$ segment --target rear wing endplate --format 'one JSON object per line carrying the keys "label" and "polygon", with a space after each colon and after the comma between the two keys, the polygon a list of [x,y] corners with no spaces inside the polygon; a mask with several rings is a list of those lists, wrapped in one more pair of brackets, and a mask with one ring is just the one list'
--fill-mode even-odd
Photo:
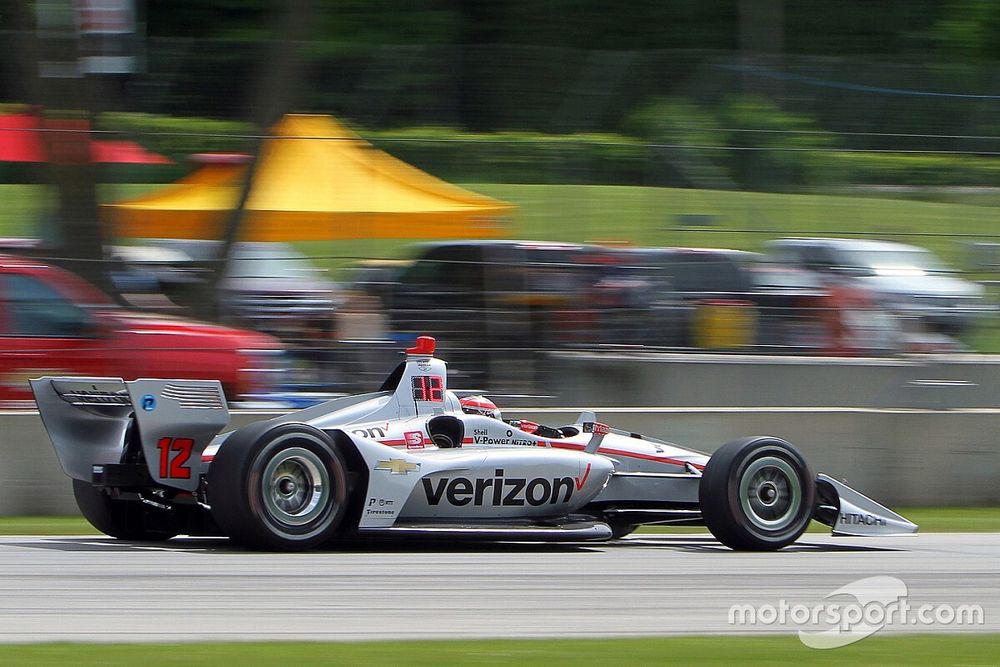
{"label": "rear wing endplate", "polygon": [[222,385],[216,380],[177,380],[143,379],[127,382],[118,378],[44,377],[30,381],[41,418],[65,473],[73,478],[91,482],[96,466],[121,463],[126,434],[132,419],[136,421],[142,449],[151,478],[158,484],[190,491],[197,489],[202,469],[201,454],[210,441],[230,420]]}

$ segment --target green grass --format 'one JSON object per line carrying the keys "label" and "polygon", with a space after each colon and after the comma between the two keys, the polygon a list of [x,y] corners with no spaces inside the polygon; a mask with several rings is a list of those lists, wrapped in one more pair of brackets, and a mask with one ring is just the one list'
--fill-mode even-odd
{"label": "green grass", "polygon": [[[932,249],[954,268],[971,270],[969,241],[1000,242],[1000,208],[978,204],[998,202],[969,195],[963,202],[934,202],[853,195],[790,194],[620,186],[463,184],[470,189],[514,203],[518,207],[506,237],[574,242],[618,242],[650,246],[724,247],[760,251],[767,240],[783,236],[808,235],[870,235],[909,242]],[[0,237],[38,235],[39,224],[52,208],[52,189],[42,186],[0,184]],[[408,254],[408,246],[419,239],[362,239],[356,240],[300,243],[301,249],[340,278],[349,277],[341,271],[361,258],[397,258]],[[990,320],[963,336],[963,342],[974,351],[1000,353],[1000,329]],[[102,201],[115,201],[162,187],[148,184],[102,185],[99,194]],[[996,274],[971,273],[971,279],[998,279]]]}
{"label": "green grass", "polygon": [[[913,243],[933,250],[955,268],[969,269],[969,242],[975,240],[1000,241],[1000,208],[954,203],[942,203],[854,196],[809,195],[607,186],[469,184],[470,189],[515,203],[518,207],[509,236],[515,238],[577,242],[620,242],[651,246],[723,247],[759,251],[767,240],[784,236],[819,236],[868,235]],[[312,255],[325,257],[328,268],[336,269],[351,263],[347,258],[401,256],[410,240],[361,240],[345,242],[308,244],[306,250]],[[692,219],[686,216],[701,216],[697,221],[711,223],[694,226],[684,224]]]}
{"label": "green grass", "polygon": [[[868,234],[909,240],[933,249],[955,265],[966,263],[964,239],[1000,239],[1000,208],[963,203],[947,203],[846,195],[806,195],[619,186],[467,184],[470,189],[512,202],[518,206],[510,237],[572,241],[620,241],[646,245],[726,246],[757,251],[767,239],[785,235],[827,235]],[[42,186],[0,184],[0,236],[35,234],[37,222],[52,206],[51,190]],[[343,258],[398,256],[410,239],[309,243],[311,253],[332,258],[327,263],[335,268],[346,263]],[[111,201],[158,188],[154,185],[105,185],[100,192],[102,200]],[[705,224],[689,226],[692,218],[684,216],[703,216],[694,220]]]}
{"label": "green grass", "polygon": [[[0,237],[17,236],[35,236],[39,234],[39,228],[43,220],[55,210],[54,190],[44,186],[30,185],[0,184]],[[163,186],[143,184],[111,185],[100,186],[99,195],[103,201],[111,201],[141,194]]]}
{"label": "green grass", "polygon": [[53,644],[0,646],[0,663],[10,667],[25,665],[143,665],[147,667],[183,665],[198,667],[229,663],[249,666],[283,664],[308,665],[424,665],[438,667],[450,665],[544,665],[548,667],[609,664],[622,665],[699,664],[710,665],[767,665],[808,663],[822,665],[997,665],[1000,654],[1000,634],[968,634],[926,635],[876,636],[837,650],[820,651],[804,647],[795,636],[739,637],[727,636],[600,639],[346,642],[340,643],[209,643],[187,644]]}
{"label": "green grass", "polygon": [[972,507],[970,508],[906,508],[896,511],[901,515],[919,525],[921,529],[930,532],[1000,532],[1000,507]]}
{"label": "green grass", "polygon": [[[1000,507],[970,507],[966,508],[907,508],[897,509],[898,513],[918,524],[922,532],[1000,532]],[[97,533],[82,517],[64,516],[29,516],[25,517],[0,517],[0,535],[72,535]],[[672,533],[703,533],[706,529],[702,527],[679,527],[645,526],[639,532]],[[809,532],[830,532],[827,526],[813,522]]]}
{"label": "green grass", "polygon": [[0,237],[13,236],[30,236],[35,235],[37,226],[42,219],[50,213],[52,206],[50,198],[46,196],[46,189],[37,186],[2,184],[0,188],[0,200],[3,204],[0,208]]}
{"label": "green grass", "polygon": [[[1000,507],[966,507],[964,508],[892,508],[898,513],[919,526],[920,532],[1000,532]],[[692,533],[705,532],[705,528],[696,526],[684,527],[644,526],[638,532],[657,533]],[[829,533],[831,528],[813,520],[808,529],[809,533]]]}
{"label": "green grass", "polygon": [[76,516],[5,516],[0,518],[0,535],[66,535],[99,534],[84,518]]}
{"label": "green grass", "polygon": [[[483,184],[469,186],[485,194],[509,200],[519,206],[518,231],[533,238],[552,238],[578,241],[591,240],[623,240],[645,245],[679,245],[732,247],[758,251],[769,238],[788,235],[830,235],[863,234],[907,238],[938,251],[958,264],[965,248],[955,242],[966,237],[998,238],[1000,209],[960,203],[943,203],[846,195],[805,195],[641,187]],[[710,224],[688,226],[683,223],[693,215]]]}
{"label": "green grass", "polygon": [[[963,508],[892,508],[898,513],[919,526],[920,532],[1000,532],[1000,507],[965,507]],[[705,527],[682,527],[644,526],[638,532],[657,533],[696,533],[705,531]],[[810,525],[807,532],[814,533],[829,533],[831,528],[814,520]]]}

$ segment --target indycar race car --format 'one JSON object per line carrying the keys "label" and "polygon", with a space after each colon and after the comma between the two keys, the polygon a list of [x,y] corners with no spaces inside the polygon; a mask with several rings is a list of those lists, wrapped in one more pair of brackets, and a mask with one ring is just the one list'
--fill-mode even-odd
{"label": "indycar race car", "polygon": [[336,541],[376,536],[421,535],[506,540],[601,540],[622,537],[641,524],[704,524],[721,543],[738,550],[777,550],[795,541],[814,518],[841,535],[884,535],[916,532],[916,525],[828,475],[816,475],[795,447],[776,437],[752,437],[730,442],[710,455],[641,435],[610,428],[585,411],[575,423],[556,428],[518,420],[506,421],[488,398],[448,389],[446,363],[434,357],[434,339],[421,336],[377,392],[329,400],[316,406],[219,434],[230,418],[220,383],[211,381],[44,377],[30,381],[40,413],[64,471],[71,477],[79,510],[100,532],[125,540],[162,540],[177,535],[223,535],[248,548],[297,551]]}

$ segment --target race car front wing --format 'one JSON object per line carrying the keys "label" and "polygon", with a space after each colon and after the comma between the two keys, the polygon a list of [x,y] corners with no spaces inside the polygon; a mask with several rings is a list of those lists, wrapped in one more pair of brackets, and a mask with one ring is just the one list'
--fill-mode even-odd
{"label": "race car front wing", "polygon": [[857,536],[883,536],[917,533],[918,526],[884,506],[843,483],[821,472],[816,478],[817,500],[817,508],[814,515],[815,519],[832,527],[832,535]]}

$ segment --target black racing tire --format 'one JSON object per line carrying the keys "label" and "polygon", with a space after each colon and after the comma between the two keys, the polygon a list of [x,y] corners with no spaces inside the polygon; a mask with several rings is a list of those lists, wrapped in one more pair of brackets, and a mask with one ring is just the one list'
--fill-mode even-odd
{"label": "black racing tire", "polygon": [[322,431],[302,423],[273,424],[260,422],[238,430],[223,442],[210,466],[208,476],[208,498],[213,517],[220,528],[235,543],[252,548],[280,551],[298,551],[316,547],[336,537],[348,505],[347,467],[333,440]]}
{"label": "black racing tire", "polygon": [[73,490],[77,505],[83,515],[92,526],[102,533],[121,540],[140,541],[163,541],[172,538],[176,533],[166,530],[153,527],[155,523],[148,514],[149,510],[139,501],[131,500],[113,499],[101,489],[81,480],[73,479]]}
{"label": "black racing tire", "polygon": [[711,533],[723,544],[735,550],[764,551],[778,550],[792,543],[804,532],[812,517],[815,499],[815,475],[803,456],[789,443],[774,437],[753,437],[727,443],[712,455],[704,469],[699,488],[699,499],[702,515]]}

